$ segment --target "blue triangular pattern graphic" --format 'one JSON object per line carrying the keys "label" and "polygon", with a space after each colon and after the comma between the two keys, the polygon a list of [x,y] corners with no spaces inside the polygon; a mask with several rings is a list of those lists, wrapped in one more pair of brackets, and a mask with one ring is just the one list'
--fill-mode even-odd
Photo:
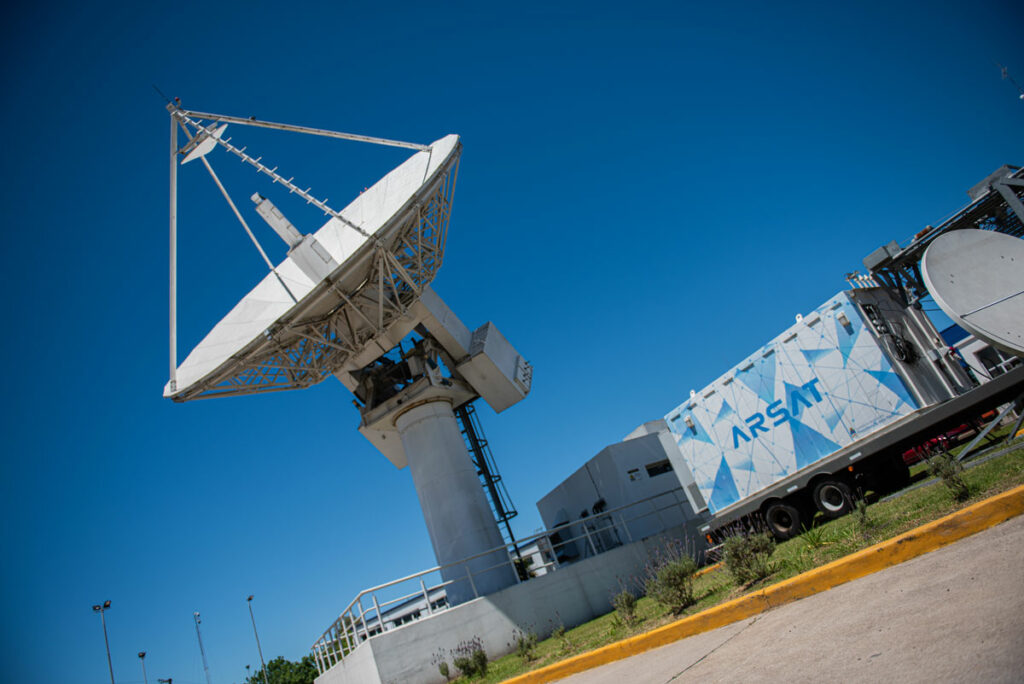
{"label": "blue triangular pattern graphic", "polygon": [[906,389],[901,378],[896,373],[885,370],[865,370],[866,373],[875,378],[878,383],[884,386],[896,395],[902,402],[911,405],[915,404]]}
{"label": "blue triangular pattern graphic", "polygon": [[732,470],[755,471],[756,469],[753,462],[752,455],[741,455],[738,459],[734,458],[731,468]]}
{"label": "blue triangular pattern graphic", "polygon": [[708,505],[712,513],[716,512],[738,500],[739,496],[736,487],[731,470],[724,456],[723,456],[716,476],[714,485]]}
{"label": "blue triangular pattern graphic", "polygon": [[808,362],[808,363],[813,365],[815,363],[819,360],[833,351],[831,348],[812,350],[800,349],[800,351]]}
{"label": "blue triangular pattern graphic", "polygon": [[836,333],[839,349],[843,359],[843,367],[846,367],[851,353],[855,345],[858,334],[861,328],[859,325],[855,325],[851,322],[852,333],[838,321],[838,316],[835,320]]}
{"label": "blue triangular pattern graphic", "polygon": [[727,401],[723,401],[722,405],[718,414],[714,420],[712,424],[717,424],[721,421],[726,419],[734,414],[735,412]]}
{"label": "blue triangular pattern graphic", "polygon": [[760,399],[769,404],[774,401],[774,392],[776,368],[776,354],[772,354],[757,361],[751,369],[737,373],[737,377],[750,389],[757,394]]}
{"label": "blue triangular pattern graphic", "polygon": [[[810,396],[802,391],[801,387],[784,381],[784,389],[785,393],[784,400],[785,405],[791,416],[798,416],[808,408],[807,404],[812,403]],[[794,396],[795,393],[800,393],[807,401],[798,405]]]}
{"label": "blue triangular pattern graphic", "polygon": [[830,430],[834,430],[841,420],[842,410],[834,410],[823,414],[822,416]]}
{"label": "blue triangular pattern graphic", "polygon": [[797,469],[800,469],[839,449],[840,445],[834,442],[812,428],[792,418],[788,423],[792,433]]}
{"label": "blue triangular pattern graphic", "polygon": [[756,394],[758,393],[759,383],[759,377],[753,365],[751,368],[737,372],[736,377],[740,381]]}

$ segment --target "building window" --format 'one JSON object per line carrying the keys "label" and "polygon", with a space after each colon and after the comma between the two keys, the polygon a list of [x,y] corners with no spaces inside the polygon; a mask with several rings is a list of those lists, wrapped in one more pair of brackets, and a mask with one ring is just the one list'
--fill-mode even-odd
{"label": "building window", "polygon": [[994,378],[1005,373],[1019,363],[1019,359],[1005,354],[999,350],[992,347],[986,347],[975,354],[977,358],[984,366],[990,377]]}
{"label": "building window", "polygon": [[673,471],[673,467],[668,459],[660,461],[654,463],[648,464],[645,467],[649,477],[652,477]]}
{"label": "building window", "polygon": [[631,469],[627,471],[628,479],[631,481],[637,481],[640,477],[639,473],[639,469]]}

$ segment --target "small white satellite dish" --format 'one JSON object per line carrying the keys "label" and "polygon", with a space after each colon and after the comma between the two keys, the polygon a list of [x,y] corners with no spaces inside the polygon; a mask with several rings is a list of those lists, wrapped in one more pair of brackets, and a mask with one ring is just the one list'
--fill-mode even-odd
{"label": "small white satellite dish", "polygon": [[995,347],[1010,354],[1024,356],[1024,240],[1004,233],[973,229],[950,231],[935,239],[925,252],[920,265],[924,282],[938,305],[959,326]]}

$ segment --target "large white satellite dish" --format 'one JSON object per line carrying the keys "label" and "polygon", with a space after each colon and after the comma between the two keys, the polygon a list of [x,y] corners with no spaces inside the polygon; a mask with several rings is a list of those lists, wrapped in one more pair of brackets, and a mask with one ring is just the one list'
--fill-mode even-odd
{"label": "large white satellite dish", "polygon": [[[434,276],[442,262],[451,202],[461,148],[458,136],[448,135],[421,149],[357,197],[310,236],[323,263],[319,273],[306,265],[295,250],[257,285],[208,334],[176,369],[175,377],[164,387],[164,396],[180,402],[193,399],[307,387],[323,380],[369,347],[370,361],[395,345],[409,330],[392,329]],[[199,126],[192,150],[185,161],[202,156],[218,144],[253,164],[263,166],[223,139],[224,126]],[[186,111],[178,118],[193,120]],[[216,122],[235,118],[218,116]]]}
{"label": "large white satellite dish", "polygon": [[929,291],[942,310],[961,327],[979,338],[1008,353],[1024,356],[1024,240],[1000,232],[972,229],[950,231],[935,239],[925,252],[920,265],[922,276]]}

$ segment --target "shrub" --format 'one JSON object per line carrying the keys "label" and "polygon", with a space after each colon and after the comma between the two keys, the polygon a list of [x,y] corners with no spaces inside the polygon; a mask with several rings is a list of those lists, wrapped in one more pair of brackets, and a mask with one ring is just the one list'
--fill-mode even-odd
{"label": "shrub", "polygon": [[532,662],[536,657],[535,651],[538,640],[537,634],[531,630],[523,631],[518,629],[514,629],[512,635],[517,654],[524,662]]}
{"label": "shrub", "polygon": [[630,590],[625,588],[613,597],[612,603],[618,616],[623,624],[627,626],[631,626],[635,623],[637,618],[636,613],[637,598]]}
{"label": "shrub", "polygon": [[970,492],[967,484],[963,478],[963,465],[947,451],[942,450],[926,458],[927,468],[932,475],[941,479],[950,491],[957,502],[962,502],[969,498]]}
{"label": "shrub", "polygon": [[443,650],[439,649],[436,653],[433,654],[431,662],[436,665],[440,674],[444,677],[446,681],[450,681],[450,670]]}
{"label": "shrub", "polygon": [[645,587],[648,596],[664,606],[670,609],[672,613],[677,615],[696,602],[696,597],[694,591],[694,578],[697,568],[696,562],[690,556],[685,555],[664,563],[647,579]]}
{"label": "shrub", "polygon": [[775,545],[770,533],[762,532],[746,535],[738,535],[730,537],[725,541],[722,553],[723,563],[738,584],[744,585],[768,576],[776,569],[770,559]]}
{"label": "shrub", "polygon": [[862,497],[858,497],[854,503],[854,517],[856,525],[864,539],[869,540],[876,526],[875,522],[869,514],[866,500]]}
{"label": "shrub", "polygon": [[451,653],[453,663],[463,676],[471,679],[478,676],[482,677],[486,675],[488,663],[486,654],[478,636],[470,640],[461,642]]}
{"label": "shrub", "polygon": [[575,644],[567,634],[567,631],[564,624],[560,624],[553,629],[551,635],[559,644],[559,653],[562,655],[566,655],[574,651],[576,647]]}
{"label": "shrub", "polygon": [[486,654],[481,647],[478,649],[473,651],[471,656],[477,672],[482,677],[486,675],[488,667],[488,662]]}

